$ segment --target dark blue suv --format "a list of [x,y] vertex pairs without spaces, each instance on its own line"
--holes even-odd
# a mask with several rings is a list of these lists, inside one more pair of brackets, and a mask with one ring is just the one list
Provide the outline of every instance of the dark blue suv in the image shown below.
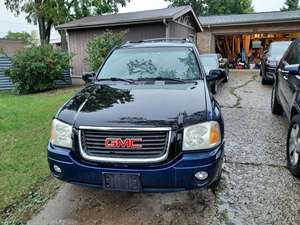
[[[205,72],[199,60],[199,54],[194,44],[184,40],[151,40],[135,43],[128,43],[112,51],[96,74],[85,75],[84,80],[91,82],[66,103],[59,111],[53,121],[51,139],[48,148],[48,157],[49,165],[53,175],[59,179],[75,184],[117,191],[148,192],[176,191],[213,186],[219,183],[221,173],[222,161],[224,153],[224,124],[219,105],[212,96],[207,87]],[[212,71],[209,79],[223,79],[222,74]]]
[[271,104],[272,112],[279,115],[284,112],[287,116],[290,122],[288,133],[287,142],[287,153],[288,167],[291,172],[294,176],[300,177],[300,40],[296,40],[298,41],[294,41],[288,49],[280,62],[276,72],[275,82],[273,86],[272,99]]

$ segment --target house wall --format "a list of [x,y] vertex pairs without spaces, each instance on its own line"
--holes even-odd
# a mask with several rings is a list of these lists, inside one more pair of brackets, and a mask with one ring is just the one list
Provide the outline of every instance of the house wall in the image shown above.
[[211,32],[200,32],[202,33],[197,33],[197,46],[201,54],[202,53],[211,53],[215,52],[215,37],[213,33]]
[[137,41],[145,39],[156,38],[162,38],[166,37],[166,26],[162,23],[154,23],[148,24],[125,26],[121,26],[112,28],[107,28],[103,29],[99,28],[88,29],[74,30],[68,30],[68,38],[69,52],[73,55],[72,72],[72,80],[74,84],[83,83],[81,78],[83,73],[91,70],[88,64],[85,60],[87,56],[86,51],[87,43],[96,36],[101,35],[104,31],[108,29],[114,32],[119,32],[124,30],[128,30],[126,41]]
[[193,37],[196,41],[196,32],[194,28],[189,26],[172,21],[168,25],[168,37],[171,38],[189,38]]
[[287,22],[285,23],[281,23],[255,24],[251,25],[235,26],[224,26],[220,27],[204,28],[205,31],[211,32],[215,35],[224,35],[229,34],[227,35],[236,34],[241,34],[262,33],[277,33],[292,32],[296,32],[300,31],[300,23],[298,22]]
[[18,51],[24,48],[25,47],[25,43],[22,41],[16,40],[0,39],[0,54],[3,53],[7,54],[8,55],[13,55]]

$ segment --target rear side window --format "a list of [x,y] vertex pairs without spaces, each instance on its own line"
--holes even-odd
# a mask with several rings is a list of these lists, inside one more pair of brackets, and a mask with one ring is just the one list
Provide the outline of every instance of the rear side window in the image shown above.
[[125,79],[133,79],[133,80],[145,78],[154,78],[156,77],[173,78],[185,80],[194,80],[200,78],[200,71],[197,59],[193,49],[182,47],[157,47],[153,48],[142,48],[122,49],[118,49],[114,51],[103,66],[99,74],[98,79],[104,79],[114,77]]

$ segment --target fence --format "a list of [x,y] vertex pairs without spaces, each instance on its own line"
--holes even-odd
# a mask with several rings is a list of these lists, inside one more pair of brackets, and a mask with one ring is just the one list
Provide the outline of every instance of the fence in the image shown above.
[[[9,57],[5,56],[0,56],[0,91],[3,90],[10,90],[14,88],[14,85],[10,78],[5,75],[5,70],[10,68],[12,65],[11,60]],[[68,86],[72,84],[71,75],[70,77],[70,72],[69,70],[64,72],[59,80],[55,81],[55,87],[60,88]]]

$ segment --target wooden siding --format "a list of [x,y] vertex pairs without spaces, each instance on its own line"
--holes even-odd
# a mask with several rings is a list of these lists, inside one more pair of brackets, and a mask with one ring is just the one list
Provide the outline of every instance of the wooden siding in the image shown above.
[[169,32],[169,37],[172,38],[190,38],[192,37],[196,38],[196,33],[195,29],[186,25],[181,24],[176,22],[170,22],[168,26]]
[[227,26],[218,27],[204,28],[204,30],[208,32],[212,32],[215,35],[226,35],[241,34],[262,33],[278,33],[299,32],[300,30],[300,23],[296,22],[286,22],[288,23],[283,23],[259,24],[247,25],[235,26],[225,27]]
[[[72,76],[74,83],[81,83],[81,77],[84,72],[90,71],[90,68],[86,60],[87,55],[86,52],[87,43],[96,36],[101,35],[107,29],[99,28],[95,28],[91,29],[69,30],[68,32],[69,38],[69,51],[73,56],[72,72]],[[126,40],[127,41],[137,41],[145,39],[154,38],[162,38],[166,37],[166,29],[164,23],[151,23],[153,24],[148,24],[125,26],[121,26],[108,29],[114,32],[119,32],[124,30],[128,30],[128,34]]]

